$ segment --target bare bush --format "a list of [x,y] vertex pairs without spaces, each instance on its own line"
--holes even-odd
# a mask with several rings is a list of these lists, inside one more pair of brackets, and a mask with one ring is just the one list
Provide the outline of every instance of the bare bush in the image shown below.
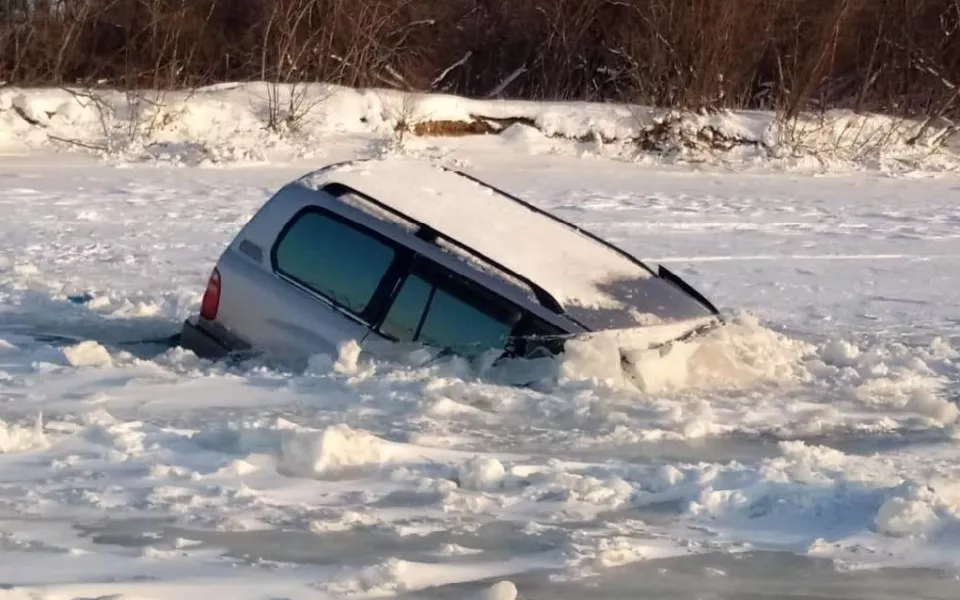
[[787,120],[804,111],[840,108],[930,118],[930,126],[960,120],[960,0],[524,0],[116,0],[0,0],[0,81],[21,85],[109,86],[126,89],[169,89],[228,81],[267,81],[275,86],[268,95],[270,126],[301,118],[310,110],[306,82],[323,82],[413,90],[436,90],[476,97],[608,100],[681,108],[776,108]]
[[47,134],[51,140],[82,147],[105,154],[112,155],[143,149],[151,144],[155,132],[173,118],[167,107],[167,92],[163,90],[127,90],[120,94],[113,92],[103,92],[96,89],[63,87],[82,109],[89,109],[95,113],[98,130],[98,135],[82,140],[61,137],[54,134]]

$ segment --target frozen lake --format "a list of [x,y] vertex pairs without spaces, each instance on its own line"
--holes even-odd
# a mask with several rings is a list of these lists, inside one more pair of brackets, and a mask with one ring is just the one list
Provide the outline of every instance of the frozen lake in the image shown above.
[[[278,185],[354,151],[345,147],[313,163],[212,168],[112,164],[62,155],[0,158],[0,600],[236,598],[291,599],[390,596],[423,599],[842,599],[955,598],[960,559],[960,178],[852,173],[826,176],[645,166],[610,161],[458,150],[461,167],[616,242],[644,260],[667,264],[718,304],[733,324],[690,349],[690,359],[665,358],[662,386],[642,392],[613,377],[601,354],[562,361],[533,389],[508,386],[514,364],[488,371],[460,361],[385,363],[347,353],[302,372],[284,372],[259,363],[226,368],[175,349],[125,347],[123,342],[169,336],[197,306],[210,269],[222,248]],[[94,299],[75,305],[67,297],[84,292]]]

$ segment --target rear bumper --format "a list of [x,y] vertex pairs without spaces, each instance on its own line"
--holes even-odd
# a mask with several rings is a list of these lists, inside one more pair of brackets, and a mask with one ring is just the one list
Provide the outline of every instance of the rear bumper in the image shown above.
[[213,360],[221,360],[229,357],[235,350],[226,342],[217,336],[196,317],[191,317],[184,322],[181,333],[180,342],[181,346],[193,352],[202,358]]

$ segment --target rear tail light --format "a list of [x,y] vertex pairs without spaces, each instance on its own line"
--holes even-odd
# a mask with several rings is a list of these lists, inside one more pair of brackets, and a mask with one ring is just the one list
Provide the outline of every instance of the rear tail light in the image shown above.
[[208,281],[201,305],[200,315],[203,319],[211,321],[216,319],[219,307],[221,290],[221,277],[218,269],[214,268]]

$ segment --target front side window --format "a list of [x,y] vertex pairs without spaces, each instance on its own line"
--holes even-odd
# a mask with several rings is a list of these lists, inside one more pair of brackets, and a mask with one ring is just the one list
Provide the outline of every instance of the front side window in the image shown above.
[[450,349],[467,354],[503,347],[521,315],[519,310],[456,279],[426,272],[415,272],[408,276],[401,287],[380,328],[381,332],[399,341],[417,341],[428,345]]
[[495,315],[482,310],[473,303],[442,290],[438,289],[435,293],[418,336],[418,341],[434,346],[453,349],[465,353],[481,351],[504,346],[519,315],[515,317],[509,314]]
[[395,250],[387,244],[340,220],[318,212],[306,212],[297,217],[280,239],[275,252],[275,267],[279,273],[328,298],[338,305],[359,314],[366,309],[396,255]]

